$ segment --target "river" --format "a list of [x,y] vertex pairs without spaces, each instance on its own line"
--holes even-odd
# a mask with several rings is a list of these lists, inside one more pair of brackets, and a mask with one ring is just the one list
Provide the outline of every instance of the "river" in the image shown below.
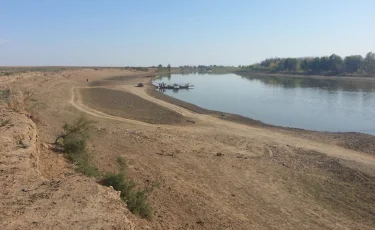
[[169,76],[161,76],[155,79],[155,83],[164,82],[169,84],[174,83],[193,83],[194,89],[177,91],[167,90],[163,93],[176,98],[197,105],[203,108],[237,114],[274,125],[320,131],[345,132],[360,132],[375,135],[375,82],[369,82],[350,80],[317,79],[307,78],[264,77],[242,76],[234,74],[199,74],[173,74]]

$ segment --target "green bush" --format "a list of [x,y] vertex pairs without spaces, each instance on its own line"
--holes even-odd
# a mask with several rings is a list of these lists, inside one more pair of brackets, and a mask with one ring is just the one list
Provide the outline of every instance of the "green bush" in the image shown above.
[[[66,123],[63,127],[64,131],[58,136],[55,142],[62,147],[67,158],[76,165],[76,171],[92,177],[96,177],[100,176],[99,170],[94,166],[90,164],[90,156],[86,151],[86,145],[88,137],[87,134],[92,122],[81,116],[81,117],[71,124]],[[136,190],[134,182],[126,177],[125,173],[126,167],[126,163],[124,158],[118,156],[117,161],[119,166],[120,172],[116,174],[108,174],[102,178],[101,183],[106,186],[111,186],[116,190],[121,192],[120,195],[121,199],[126,203],[130,211],[144,218],[151,219],[152,215],[152,211],[147,199],[147,190]]]
[[117,162],[121,171],[124,171],[126,168],[126,162],[124,158],[120,156],[117,157]]
[[131,212],[144,218],[151,219],[152,215],[152,211],[151,207],[147,201],[147,192],[144,190],[135,190],[135,183],[131,180],[127,179],[124,169],[125,167],[124,159],[120,157],[117,160],[119,164],[121,169],[119,173],[115,174],[107,174],[101,181],[103,185],[107,186],[111,186],[117,191],[121,191],[120,196],[122,200],[126,203],[128,208]]
[[152,210],[148,202],[147,201],[147,195],[146,191],[137,191],[133,193],[130,194],[132,195],[128,198],[126,202],[128,207],[130,211],[144,218],[150,219],[152,216]]
[[67,158],[76,165],[76,171],[91,177],[96,177],[100,175],[99,170],[94,166],[90,164],[90,160],[89,155],[86,151],[86,139],[85,137],[81,137],[78,135],[69,135],[64,139],[63,143],[64,151],[66,155]]
[[56,143],[59,144],[58,140],[62,139],[61,145],[66,156],[70,161],[76,165],[76,171],[91,177],[95,177],[100,176],[99,170],[94,166],[90,164],[90,159],[89,155],[86,151],[86,147],[88,136],[87,132],[93,122],[82,116],[71,124],[67,123],[63,125],[64,132],[56,139]]
[[113,174],[109,174],[104,177],[102,181],[103,185],[107,186],[111,186],[117,191],[121,191],[121,198],[125,200],[125,202],[128,197],[131,197],[132,191],[134,189],[135,185],[132,181],[127,180],[123,172],[119,172],[121,173]]
[[63,144],[64,152],[68,154],[69,155],[75,154],[79,154],[85,151],[86,145],[86,136],[79,135],[75,134],[73,134],[66,136],[63,140]]
[[94,165],[90,164],[90,161],[89,156],[86,152],[82,152],[84,153],[74,155],[74,159],[72,160],[76,165],[76,171],[90,177],[96,177],[100,176],[100,172],[99,171]]
[[60,139],[64,139],[71,135],[78,135],[82,138],[87,138],[88,136],[88,131],[92,126],[94,123],[95,122],[88,119],[88,118],[83,115],[81,115],[77,120],[71,123],[65,123],[63,126],[63,132],[56,138],[55,142],[56,144],[58,143]]

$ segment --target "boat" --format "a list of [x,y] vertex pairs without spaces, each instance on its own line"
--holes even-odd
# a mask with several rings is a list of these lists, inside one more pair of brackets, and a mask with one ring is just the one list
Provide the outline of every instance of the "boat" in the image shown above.
[[158,85],[154,85],[157,87],[155,88],[162,89],[171,89],[175,90],[184,89],[191,89],[195,86],[190,84],[189,83],[183,84],[176,84],[176,83],[171,85],[169,84],[162,83],[158,83]]

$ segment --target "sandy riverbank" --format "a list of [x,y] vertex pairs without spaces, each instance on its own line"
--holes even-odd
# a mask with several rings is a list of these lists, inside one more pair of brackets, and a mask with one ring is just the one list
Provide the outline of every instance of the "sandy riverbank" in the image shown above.
[[328,143],[335,144],[351,149],[375,155],[375,136],[361,133],[349,132],[325,132],[313,131],[301,129],[277,126],[266,124],[260,121],[239,115],[205,109],[190,103],[182,101],[164,94],[159,91],[151,85],[151,79],[148,84],[147,93],[151,96],[169,103],[174,104],[187,109],[196,113],[203,114],[208,114],[213,116],[224,120],[238,123],[256,127],[260,127],[273,130],[279,132],[290,133],[294,135],[300,135],[304,137],[321,141]]
[[[35,75],[29,73],[2,81],[8,87],[19,87],[35,92],[35,100],[46,105],[40,112],[41,123],[36,125],[39,146],[44,146],[41,152],[36,151],[32,153],[39,161],[35,171],[25,175],[26,170],[14,168],[10,171],[3,171],[2,177],[12,177],[15,171],[22,178],[24,185],[38,178],[61,181],[57,190],[35,190],[39,194],[34,196],[37,202],[16,203],[19,194],[23,194],[25,201],[31,193],[20,193],[17,186],[10,188],[7,197],[2,197],[0,210],[9,210],[6,215],[0,211],[0,221],[5,221],[34,229],[51,226],[50,214],[40,211],[51,206],[51,202],[56,202],[52,213],[61,213],[60,226],[68,226],[72,223],[89,223],[95,226],[115,227],[128,222],[136,229],[343,229],[373,229],[375,225],[373,202],[375,198],[375,161],[372,136],[359,134],[330,134],[269,126],[253,120],[203,109],[159,94],[154,89],[134,87],[138,82],[147,83],[151,79],[145,75],[134,77],[134,73],[114,69],[99,71],[86,69],[64,71],[60,73]],[[112,172],[118,155],[126,159],[128,176],[141,188],[156,184],[148,196],[153,209],[153,220],[142,220],[128,212],[122,211],[126,208],[115,194],[98,186],[94,180],[85,180],[82,175],[77,175],[49,146],[61,129],[63,122],[74,119],[83,112],[97,122],[90,134],[89,148],[93,164],[103,172]],[[81,90],[90,87],[93,81],[99,81],[102,88],[107,88],[87,95],[88,100],[82,100]],[[24,159],[17,156],[24,150],[19,152],[3,151],[13,156],[1,158],[8,166]],[[166,120],[180,119],[192,121],[187,124],[173,123],[154,123],[147,120],[159,116]],[[80,188],[84,181],[84,193],[88,193],[89,201],[75,190],[69,195],[70,188]],[[34,226],[34,220],[40,213],[47,217],[37,219],[38,226]],[[76,207],[86,207],[84,214],[76,211]],[[107,80],[114,76],[122,76],[121,79]],[[118,111],[109,115],[107,109]],[[108,90],[116,90],[115,94],[108,94]],[[95,102],[106,95],[105,101]],[[7,138],[16,137],[11,132]],[[67,206],[60,206],[68,199]],[[106,209],[102,211],[103,201]],[[17,147],[8,145],[12,149]]]

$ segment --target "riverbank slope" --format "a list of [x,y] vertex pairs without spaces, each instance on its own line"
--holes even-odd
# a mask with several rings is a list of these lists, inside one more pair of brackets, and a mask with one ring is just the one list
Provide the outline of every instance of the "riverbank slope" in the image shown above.
[[[118,156],[124,157],[128,166],[128,176],[133,179],[138,187],[153,187],[148,196],[153,209],[153,218],[149,221],[126,215],[136,228],[167,229],[306,229],[356,229],[373,229],[375,225],[374,217],[375,159],[372,145],[362,149],[344,146],[334,141],[327,141],[323,133],[283,129],[265,125],[255,121],[232,122],[229,114],[207,112],[200,108],[194,108],[167,99],[152,93],[152,89],[145,87],[133,87],[140,82],[147,84],[151,79],[145,75],[117,70],[103,70],[85,69],[65,71],[51,75],[35,76],[26,74],[13,79],[7,86],[23,88],[35,92],[35,100],[45,104],[45,108],[40,111],[41,124],[37,124],[39,140],[43,143],[50,143],[60,131],[63,122],[71,120],[84,113],[97,122],[96,127],[90,133],[90,149],[93,163],[103,172],[111,172]],[[118,210],[121,204],[113,203],[111,209]],[[92,100],[92,93],[96,94],[102,100]],[[364,138],[357,134],[352,135],[360,137],[358,147]],[[84,216],[77,215],[75,220],[83,220]],[[117,91],[108,97],[108,90]],[[59,176],[50,172],[50,179]],[[65,219],[64,224],[70,223],[71,219]],[[80,189],[80,183],[72,185]],[[22,221],[31,221],[29,216]],[[54,159],[49,154],[46,159]],[[16,219],[11,216],[7,220]]]

